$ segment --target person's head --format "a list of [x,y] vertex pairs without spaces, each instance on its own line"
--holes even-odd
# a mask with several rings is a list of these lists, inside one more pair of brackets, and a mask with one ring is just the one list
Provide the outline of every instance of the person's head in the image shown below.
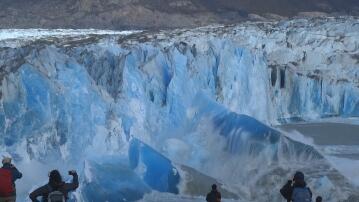
[[301,182],[304,181],[304,174],[302,173],[303,172],[297,171],[294,176],[293,179],[293,181],[297,182]]
[[49,184],[54,185],[58,185],[58,184],[62,183],[62,178],[60,172],[57,170],[52,170],[49,174]]
[[212,190],[217,190],[217,185],[215,184],[212,185]]
[[2,162],[3,166],[5,164],[11,164],[12,159],[9,157],[3,157]]
[[323,197],[319,196],[316,198],[316,202],[322,202],[322,198]]

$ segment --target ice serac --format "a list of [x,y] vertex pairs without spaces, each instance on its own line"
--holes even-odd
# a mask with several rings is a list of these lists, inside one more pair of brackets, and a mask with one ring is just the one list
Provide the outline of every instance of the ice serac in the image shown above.
[[[355,18],[328,19],[301,19],[277,23],[249,23],[233,26],[220,26],[150,33],[91,35],[84,34],[47,36],[16,39],[4,39],[0,48],[1,86],[0,119],[0,153],[10,153],[26,176],[39,172],[25,169],[36,163],[42,172],[35,177],[46,180],[40,176],[51,168],[63,170],[76,168],[80,172],[81,186],[73,198],[78,201],[89,201],[93,199],[113,201],[133,201],[166,192],[181,195],[191,194],[201,198],[206,194],[207,188],[199,188],[193,179],[200,179],[208,183],[217,182],[225,192],[224,196],[245,201],[279,201],[281,196],[275,190],[298,169],[307,173],[309,186],[314,187],[314,195],[325,195],[325,201],[356,200],[358,196],[353,185],[329,164],[325,158],[313,147],[290,139],[268,125],[286,121],[307,120],[329,116],[349,117],[358,115],[359,96],[358,79],[358,27]],[[19,196],[22,201],[33,186],[34,179],[25,177],[18,187]]]
[[87,161],[85,165],[85,173],[86,173],[84,182],[81,185],[83,194],[82,198],[86,201],[117,201],[121,202],[128,201],[135,201],[141,199],[145,193],[149,193],[151,190],[149,186],[145,184],[141,178],[137,175],[133,171],[125,160],[120,158],[117,156],[110,156],[104,159],[97,159],[97,161]]
[[[177,170],[171,163],[171,161],[163,156],[147,145],[143,143],[136,139],[134,139],[130,142],[129,155],[130,165],[132,169],[137,169],[143,177],[144,181],[153,189],[157,191],[164,192],[168,192],[176,194],[180,193],[179,192],[177,186],[179,182],[180,178]],[[141,168],[144,169],[146,170],[141,170]]]
[[166,192],[175,194],[179,193],[177,186],[180,179],[177,169],[172,165],[171,161],[147,145],[136,139],[132,139],[129,144],[128,158],[125,158],[126,155],[119,155],[97,156],[85,162],[84,167],[85,179],[82,186],[83,186],[84,198],[88,201],[135,201],[141,199],[146,193],[150,193],[153,190],[161,192]]

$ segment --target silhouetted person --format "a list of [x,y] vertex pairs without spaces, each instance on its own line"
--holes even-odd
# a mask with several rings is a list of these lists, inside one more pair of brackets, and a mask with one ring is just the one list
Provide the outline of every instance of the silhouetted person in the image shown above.
[[0,202],[15,202],[16,200],[16,191],[15,182],[16,180],[21,178],[23,174],[19,172],[15,166],[11,163],[12,159],[9,157],[4,157],[2,161],[3,166],[0,169]]
[[217,189],[217,187],[215,183],[214,185],[213,183],[211,192],[208,193],[206,197],[206,201],[209,202],[220,202],[221,200],[221,194]]
[[34,202],[38,202],[40,201],[36,198],[40,196],[41,196],[43,202],[62,201],[67,201],[68,197],[68,193],[71,191],[75,191],[78,187],[79,186],[78,177],[76,171],[69,171],[69,175],[72,175],[73,177],[72,183],[66,183],[62,181],[62,178],[58,170],[52,170],[49,175],[49,183],[37,189],[30,194],[30,199]]
[[289,202],[291,201],[296,202],[311,202],[312,200],[312,193],[310,189],[306,186],[306,182],[304,180],[304,174],[299,171],[295,173],[293,180],[288,180],[288,182],[281,188],[280,192],[285,199]]
[[322,202],[322,198],[323,197],[319,196],[316,198],[316,202]]

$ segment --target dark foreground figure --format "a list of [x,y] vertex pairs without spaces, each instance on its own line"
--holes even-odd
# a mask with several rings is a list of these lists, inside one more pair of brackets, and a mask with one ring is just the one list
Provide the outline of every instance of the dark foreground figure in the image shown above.
[[209,202],[220,202],[221,200],[221,194],[217,189],[217,187],[215,183],[214,185],[213,183],[211,192],[208,193],[206,197],[206,201]]
[[312,193],[310,189],[306,186],[306,183],[304,179],[304,175],[303,173],[299,171],[295,173],[293,180],[288,180],[288,182],[281,188],[280,192],[285,199],[289,202],[311,202],[312,200]]
[[316,198],[316,202],[322,202],[322,198],[323,197],[319,196]]
[[37,189],[30,194],[30,199],[34,202],[38,202],[40,201],[36,198],[40,196],[41,196],[43,202],[63,202],[67,201],[68,197],[68,193],[71,191],[75,191],[78,187],[79,186],[78,177],[76,171],[69,171],[69,175],[73,175],[73,179],[72,183],[66,183],[62,181],[62,178],[58,170],[54,170],[50,172],[49,177],[49,183]]
[[12,159],[8,157],[4,157],[2,161],[3,166],[0,169],[0,202],[15,202],[16,200],[16,193],[15,182],[16,180],[21,178],[23,174],[19,172],[15,166],[11,163]]

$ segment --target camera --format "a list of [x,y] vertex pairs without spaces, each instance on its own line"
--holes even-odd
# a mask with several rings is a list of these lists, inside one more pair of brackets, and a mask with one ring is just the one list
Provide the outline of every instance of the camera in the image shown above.
[[73,170],[69,170],[71,171],[68,171],[69,176],[70,175],[73,175],[77,172]]

